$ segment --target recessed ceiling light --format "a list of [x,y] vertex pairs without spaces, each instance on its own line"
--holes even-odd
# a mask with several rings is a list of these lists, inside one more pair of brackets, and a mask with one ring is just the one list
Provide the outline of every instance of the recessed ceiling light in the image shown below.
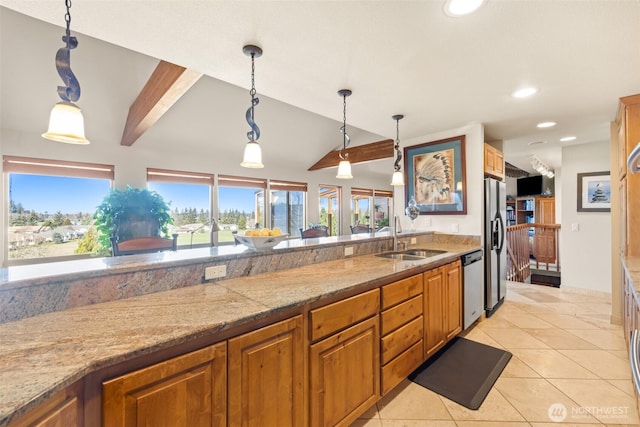
[[566,136],[568,137],[564,137],[560,139],[561,142],[565,142],[572,141],[576,139],[576,136]]
[[537,124],[537,127],[540,128],[547,128],[555,126],[558,123],[550,121],[548,122],[544,122]]
[[545,144],[548,142],[546,141],[532,141],[534,142],[529,142],[528,144],[529,146]]
[[473,12],[479,8],[484,4],[485,0],[446,0],[444,7],[444,12],[449,16],[456,17],[463,16],[469,14]]
[[526,87],[519,89],[512,93],[513,98],[526,98],[531,96],[537,93],[538,89],[534,87]]

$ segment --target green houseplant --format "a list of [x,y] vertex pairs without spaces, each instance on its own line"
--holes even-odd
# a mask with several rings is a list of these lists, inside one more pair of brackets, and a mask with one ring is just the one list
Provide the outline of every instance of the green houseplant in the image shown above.
[[116,236],[121,241],[139,237],[157,236],[168,237],[168,225],[173,223],[168,205],[158,193],[142,188],[134,188],[128,185],[125,189],[113,189],[103,200],[94,213],[94,224],[99,234],[98,240],[103,251],[108,251],[111,247],[110,236]]

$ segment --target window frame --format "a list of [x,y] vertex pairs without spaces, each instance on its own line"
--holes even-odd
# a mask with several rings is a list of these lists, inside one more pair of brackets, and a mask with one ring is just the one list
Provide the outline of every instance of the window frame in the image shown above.
[[[36,175],[92,179],[104,179],[109,180],[109,189],[114,189],[115,166],[106,164],[37,158],[19,156],[3,155],[3,171],[4,189],[7,196],[5,203],[9,202],[9,196],[10,174]],[[4,232],[2,255],[2,263],[4,267],[39,264],[91,258],[96,256],[89,254],[83,254],[21,259],[9,259],[9,217],[8,213],[9,205],[4,204],[3,226]]]
[[[208,185],[209,189],[209,218],[206,224],[210,224],[215,217],[215,213],[214,209],[215,205],[215,174],[193,172],[153,168],[147,168],[146,178],[148,187],[150,182],[154,182],[172,184]],[[178,245],[178,249],[186,249],[202,247],[209,247],[217,245],[217,233],[210,232],[210,243],[206,243],[192,244],[193,234],[191,237],[191,243],[187,244]]]

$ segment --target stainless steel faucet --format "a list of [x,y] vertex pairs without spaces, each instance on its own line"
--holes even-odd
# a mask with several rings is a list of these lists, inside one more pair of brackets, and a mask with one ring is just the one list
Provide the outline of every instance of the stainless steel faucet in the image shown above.
[[393,238],[393,249],[396,253],[399,249],[399,248],[400,243],[403,247],[403,249],[406,249],[406,243],[403,242],[399,243],[398,241],[398,237],[397,235],[402,232],[399,216],[398,218],[397,213],[394,217]]

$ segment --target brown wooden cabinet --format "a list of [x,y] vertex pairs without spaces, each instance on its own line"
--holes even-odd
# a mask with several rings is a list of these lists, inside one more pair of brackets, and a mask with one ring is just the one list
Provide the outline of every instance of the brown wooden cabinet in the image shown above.
[[[164,426],[178,427],[303,426],[348,426],[456,335],[462,328],[461,295],[461,262],[457,261],[327,304],[315,303],[316,308],[304,307],[293,317],[130,372],[132,366],[141,366],[142,360],[134,360],[98,373],[53,396],[40,406],[12,423],[8,427],[72,427],[90,424],[107,427]],[[169,353],[180,354],[176,347]],[[84,406],[84,395],[90,404]]]
[[445,338],[447,342],[453,338],[462,331],[462,272],[461,261],[458,260],[445,266],[445,311],[444,309],[445,317],[444,323],[445,329]]
[[[533,252],[534,256],[538,262],[549,263],[555,263],[557,258],[556,247],[556,230],[552,228],[536,228],[534,238],[534,245]],[[547,197],[539,197],[535,199],[535,222],[538,224],[555,224],[555,198]]]
[[499,180],[504,180],[505,174],[505,169],[504,156],[502,152],[496,148],[486,143],[484,145],[484,171],[485,175],[495,178]]
[[223,342],[138,370],[103,383],[103,427],[163,426],[182,427],[226,426],[226,378],[226,356],[227,344]]
[[305,425],[304,408],[304,340],[302,316],[297,316],[228,340],[228,427],[251,426],[295,427]]
[[382,287],[381,338],[380,348],[381,354],[381,394],[385,394],[398,384],[423,362],[424,358],[423,343],[424,339],[423,296],[423,276],[419,274]]
[[9,424],[8,427],[79,427],[84,426],[82,396],[83,391],[82,384],[79,382],[54,395],[48,399],[38,407],[17,420]]
[[[326,337],[312,344],[309,351],[310,377],[310,408],[309,425],[326,427],[333,426],[348,426],[377,401],[380,396],[380,357],[379,324],[380,297],[379,288],[335,303],[310,311],[312,337]],[[339,320],[334,322],[329,321],[333,313],[338,314]]]
[[621,98],[617,117],[615,122],[618,127],[620,165],[619,176],[620,180],[625,179],[626,192],[621,195],[622,209],[626,217],[619,219],[625,223],[622,228],[626,228],[626,234],[623,240],[624,246],[622,250],[627,256],[640,256],[640,239],[630,237],[640,235],[640,186],[640,174],[627,173],[626,166],[626,157],[636,146],[640,140],[640,94]]
[[444,321],[444,294],[445,280],[444,269],[441,267],[423,273],[424,287],[424,310],[425,356],[430,357],[445,344]]
[[462,289],[461,276],[461,262],[457,261],[424,273],[424,288],[425,354],[427,358],[431,356],[447,343],[451,339],[462,330],[461,293]]

